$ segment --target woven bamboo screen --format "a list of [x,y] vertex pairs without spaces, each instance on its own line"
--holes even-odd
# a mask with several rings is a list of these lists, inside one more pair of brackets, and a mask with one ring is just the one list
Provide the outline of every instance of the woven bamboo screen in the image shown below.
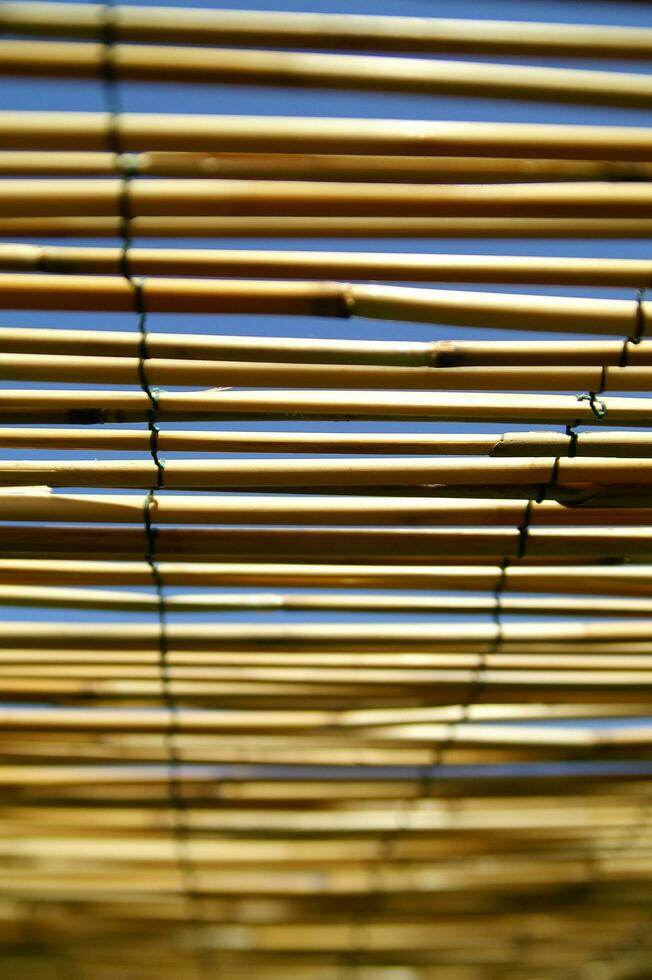
[[[652,392],[652,260],[623,243],[652,233],[652,130],[631,124],[632,110],[652,109],[652,80],[634,66],[652,58],[652,29],[20,1],[1,5],[0,69],[11,106],[11,79],[68,80],[73,96],[94,85],[104,99],[101,111],[0,111],[0,379],[0,602],[12,612],[0,621],[0,972],[10,980],[285,980],[643,980],[651,974]],[[441,96],[544,103],[562,122],[434,121],[423,97],[413,118],[311,115],[255,115],[261,86],[314,90]],[[250,115],[169,113],[171,92],[193,82],[250,85]],[[150,83],[159,111],[128,112],[123,93],[128,82]],[[609,257],[564,257],[564,240],[598,240]],[[505,239],[471,253],[451,254],[455,239]],[[604,122],[568,123],[559,102],[591,119],[608,107]],[[509,241],[546,238],[534,256]]]

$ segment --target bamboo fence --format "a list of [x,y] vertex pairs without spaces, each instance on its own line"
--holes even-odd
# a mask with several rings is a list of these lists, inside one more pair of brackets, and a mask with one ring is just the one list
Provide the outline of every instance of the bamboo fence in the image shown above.
[[[25,980],[551,980],[641,980],[649,973],[652,888],[652,338],[652,260],[617,241],[652,235],[652,132],[617,110],[652,108],[652,84],[638,63],[652,57],[652,28],[46,2],[1,4],[0,78],[69,79],[66,95],[91,84],[102,92],[103,112],[20,110],[0,114],[0,559],[0,974]],[[122,82],[229,84],[514,100],[570,104],[563,123],[491,121],[435,120],[412,100],[397,118],[313,117],[277,115],[123,112]],[[388,247],[398,239],[541,239],[521,248]],[[544,245],[554,240],[611,240],[603,249]]]

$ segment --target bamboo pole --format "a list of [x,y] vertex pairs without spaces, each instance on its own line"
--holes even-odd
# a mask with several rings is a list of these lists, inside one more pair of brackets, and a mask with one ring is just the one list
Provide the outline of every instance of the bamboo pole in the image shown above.
[[[601,299],[475,292],[336,282],[197,279],[160,277],[142,280],[142,296],[148,312],[218,314],[304,315],[346,319],[352,317],[499,329],[624,335],[630,336],[637,332],[640,316],[652,316],[650,301],[637,303],[636,299]],[[38,274],[2,273],[0,277],[0,308],[63,311],[133,312],[133,286],[122,276],[69,276]]]
[[[280,649],[321,650],[390,650],[482,652],[494,642],[500,632],[496,624],[406,623],[396,624],[314,623],[253,625],[249,623],[169,624],[167,634],[171,649],[194,650]],[[45,622],[6,622],[0,623],[0,647],[50,648],[54,649],[81,648],[110,649],[117,645],[131,649],[158,650],[159,625],[146,623],[128,624],[63,622],[55,625]],[[508,652],[511,644],[575,644],[583,642],[595,644],[617,641],[652,641],[652,624],[646,620],[622,623],[579,621],[566,622],[503,624],[501,650]]]
[[[464,96],[607,106],[649,108],[652,103],[652,80],[639,73],[521,65],[485,64],[475,62],[343,54],[218,48],[166,46],[116,43],[110,47],[112,67],[120,81],[137,82],[223,84],[353,90],[429,95]],[[100,78],[106,61],[106,45],[65,41],[0,39],[0,75],[15,77],[94,79]]]
[[[588,239],[649,238],[652,233],[652,220],[645,218],[361,218],[234,217],[220,218],[193,217],[183,218],[169,216],[158,218],[133,218],[130,227],[135,237],[160,238],[365,238],[521,238]],[[30,218],[0,218],[0,236],[14,238],[114,238],[120,236],[121,222],[119,218],[90,218],[83,216],[71,215],[64,217]]]
[[[235,216],[244,213],[262,217],[310,216],[375,217],[473,217],[644,218],[652,216],[652,190],[647,182],[588,182],[480,184],[421,184],[261,180],[191,179],[162,178],[151,180],[135,177],[129,181],[129,206],[134,217],[191,216]],[[0,217],[63,217],[80,213],[92,217],[119,215],[124,182],[117,178],[54,178],[50,179],[4,178],[0,184]]]
[[[157,534],[156,553],[161,559],[234,560],[269,562],[280,553],[295,561],[310,561],[325,553],[332,562],[356,561],[361,558],[417,564],[449,559],[454,552],[457,560],[479,560],[496,562],[519,557],[523,546],[519,530],[423,529],[332,528],[322,529],[302,528],[292,531],[279,528],[180,528],[160,527]],[[147,545],[142,529],[95,524],[89,526],[67,525],[62,527],[37,524],[2,528],[2,550],[6,557],[29,557],[39,555],[57,557],[80,555],[94,559],[106,555],[132,560],[143,554]],[[528,558],[542,560],[600,561],[630,559],[647,561],[652,559],[652,528],[567,528],[563,529],[533,528],[527,536],[526,551]]]
[[[590,565],[528,567],[520,565],[511,565],[503,571],[499,566],[485,563],[480,566],[440,565],[404,567],[394,565],[366,564],[249,563],[213,563],[161,562],[159,568],[165,586],[202,587],[222,586],[251,587],[285,586],[315,588],[339,587],[431,590],[494,591],[501,581],[503,592],[511,592],[652,597],[652,566]],[[152,572],[145,561],[41,559],[0,559],[0,583],[4,585],[152,586]]]
[[[528,395],[472,393],[374,392],[366,391],[262,390],[236,391],[228,389],[210,389],[199,392],[179,392],[161,391],[158,396],[158,418],[161,422],[176,421],[309,419],[360,420],[488,422],[548,425],[649,426],[652,413],[649,398],[609,397],[602,400],[607,408],[605,415],[597,417],[588,401],[569,395]],[[152,403],[143,391],[85,390],[0,389],[0,422],[5,425],[23,423],[89,425],[146,421]]]
[[[169,669],[170,682],[194,681],[198,682],[243,681],[293,683],[335,683],[347,686],[386,685],[407,686],[435,684],[450,671],[478,668],[478,656],[474,654],[442,654],[424,663],[404,663],[399,653],[393,663],[370,664],[364,661],[353,668],[339,663],[313,664],[302,655],[295,655],[294,661],[277,664],[251,662],[247,656],[227,663],[172,664]],[[115,680],[152,681],[160,685],[160,666],[156,664],[124,663],[68,663],[64,655],[62,663],[30,662],[27,668],[20,664],[1,664],[0,669],[0,683],[11,683],[12,679],[42,682],[61,678],[76,683],[91,679],[98,682]],[[574,658],[564,654],[552,655],[488,655],[486,670],[532,671],[535,676],[540,670],[562,674],[566,671],[598,673],[602,671],[626,673],[634,670],[638,679],[642,679],[649,666],[649,655],[579,655]],[[425,726],[407,733],[404,740],[417,739],[421,730],[425,739],[437,738],[437,727]],[[571,747],[592,747],[592,743],[578,737]],[[292,747],[295,754],[303,751],[303,745]],[[443,740],[448,731],[441,729],[440,735]],[[368,737],[373,740],[373,731],[368,731]],[[649,736],[643,741],[649,748]],[[633,736],[630,744],[638,744]],[[510,741],[506,733],[503,741]]]
[[[369,176],[369,162],[365,156],[324,154],[181,153],[152,151],[127,155],[125,159],[112,153],[63,151],[40,152],[20,151],[1,151],[0,156],[0,176],[120,176],[126,163],[132,172],[141,176],[174,177],[220,177],[230,179],[339,180],[367,182]],[[566,180],[649,180],[652,176],[652,165],[622,161],[580,161],[492,158],[437,157],[428,159],[396,156],[375,156],[373,173],[376,181],[440,183]]]
[[[627,526],[652,525],[652,508],[574,508],[550,501],[540,502],[416,498],[307,496],[303,498],[267,495],[248,496],[226,495],[213,496],[157,494],[150,502],[151,521],[158,525],[258,524],[340,526],[345,525],[364,526],[383,525],[432,526],[521,527],[527,519],[529,527]],[[97,523],[142,524],[145,500],[141,495],[123,494],[82,494],[52,493],[48,487],[39,487],[26,492],[4,491],[0,493],[0,522]]]
[[[148,353],[151,358],[176,359],[233,360],[318,364],[373,364],[400,367],[490,367],[617,366],[622,356],[622,341],[490,341],[448,340],[434,341],[335,339],[148,332]],[[0,345],[4,353],[43,353],[61,355],[131,357],[139,355],[140,338],[132,331],[113,331],[81,329],[0,326]],[[628,349],[628,365],[652,366],[652,341],[643,340]]]
[[[649,58],[652,54],[652,31],[643,27],[624,27],[485,20],[299,13],[157,7],[147,9],[121,4],[114,14],[113,29],[118,40],[169,43],[246,45],[294,48],[325,48],[337,50],[386,51],[421,53],[505,54],[605,58]],[[7,31],[18,35],[41,34],[97,40],[102,36],[104,17],[102,4],[86,4],[26,2],[4,4],[3,22]]]
[[[156,275],[279,278],[348,278],[416,282],[482,282],[500,284],[592,285],[637,288],[647,288],[652,276],[652,263],[644,259],[535,257],[396,253],[324,252],[236,249],[178,249],[131,248],[129,252],[130,271],[135,275]],[[122,252],[121,248],[95,248],[1,243],[0,248],[0,268],[5,271],[92,274],[119,274]]]
[[[166,594],[165,607],[168,613],[247,611],[270,612],[338,611],[392,614],[410,613],[467,615],[472,614],[493,614],[497,608],[494,597],[446,597],[413,595],[397,596],[348,592],[344,594],[224,593],[211,592],[207,594],[175,595]],[[0,604],[7,606],[111,610],[126,612],[158,612],[158,599],[151,594],[84,588],[68,588],[16,585],[0,585]],[[502,597],[499,610],[505,615],[524,615],[641,617],[652,614],[652,599],[611,600],[567,598],[524,598]],[[20,658],[23,665],[32,661],[25,653]],[[7,661],[0,653],[0,664]],[[138,656],[130,653],[129,661]]]
[[[135,237],[178,238],[232,238],[253,237],[265,239],[274,238],[343,238],[446,239],[485,238],[582,239],[592,240],[615,239],[648,239],[652,233],[652,220],[644,218],[615,219],[611,218],[481,218],[461,217],[453,219],[408,217],[404,218],[352,217],[183,217],[167,216],[132,218],[130,227]],[[93,217],[71,215],[59,217],[0,217],[0,236],[14,238],[87,238],[118,237],[121,232],[121,220],[116,217]]]
[[[266,361],[167,359],[151,357],[147,361],[147,379],[156,386],[206,386],[255,387],[270,385],[281,388],[312,388],[390,390],[478,391],[497,392],[542,390],[547,391],[593,391],[652,392],[652,366],[602,367],[563,366],[509,367],[397,367],[381,365],[287,363]],[[92,384],[139,385],[141,360],[134,357],[79,356],[69,354],[1,353],[0,358],[0,380],[76,383],[80,378]]]
[[[217,430],[171,430],[166,428],[159,431],[158,444],[160,452],[226,452],[371,454],[486,455],[494,457],[542,456],[645,457],[652,455],[652,435],[644,431],[585,431],[578,433],[573,447],[569,436],[561,432],[509,432],[501,434],[395,433],[221,431]],[[145,429],[73,427],[42,428],[33,426],[25,427],[0,427],[0,447],[58,450],[127,451],[149,452],[151,435]]]
[[[302,679],[305,671],[313,671],[325,680],[334,679],[333,671],[341,671],[337,679],[354,683],[382,678],[390,670],[392,679],[399,683],[411,678],[426,680],[430,670],[442,671],[477,667],[480,655],[487,668],[498,669],[574,671],[587,670],[643,671],[649,668],[649,653],[494,653],[483,655],[472,653],[357,653],[353,668],[349,653],[304,653],[228,652],[184,652],[171,654],[168,665],[174,680],[262,679],[288,681]],[[123,651],[88,651],[34,650],[22,651],[7,649],[0,654],[0,672],[3,677],[35,677],[160,679],[160,666],[155,652]],[[419,725],[407,724],[365,728],[369,738],[398,739],[402,741],[429,739],[434,728],[430,723]],[[176,611],[174,604],[165,611]]]
[[[72,732],[131,733],[165,733],[169,725],[168,712],[162,708],[95,708],[92,712],[82,708],[29,706],[1,707],[0,712],[1,731],[68,733]],[[296,710],[289,712],[268,710],[244,711],[179,708],[178,735],[253,734],[271,736],[287,733],[303,733],[309,736],[312,729],[324,729],[331,732],[345,728],[347,716],[354,718],[365,713],[357,711],[337,715],[329,712]],[[561,728],[560,740],[577,741],[584,739],[586,744],[608,742],[610,730],[587,732],[581,728]],[[487,738],[527,738],[528,726],[511,726],[504,726],[490,726]],[[452,731],[452,739],[482,739],[486,724],[465,724]],[[623,741],[636,743],[638,726],[623,728]],[[540,737],[554,743],[556,727],[540,726]],[[83,783],[87,778],[83,771],[61,766],[62,776],[68,771]],[[372,768],[362,767],[361,780],[378,778]],[[0,778],[6,783],[10,782],[12,774],[9,767],[0,768]],[[56,775],[44,767],[41,779],[56,781]],[[438,813],[449,808],[445,802],[437,800],[433,805]],[[439,737],[445,741],[451,734],[447,726],[441,726]],[[236,775],[236,782],[247,782],[251,773]],[[640,734],[641,740],[649,739],[649,730]],[[477,705],[475,709],[479,715],[486,706]],[[30,770],[25,770],[25,780],[30,781]],[[202,815],[210,822],[211,813]],[[298,774],[309,781],[310,775]],[[201,827],[202,813],[197,815]],[[451,772],[452,779],[460,774]],[[127,771],[122,777],[130,777]],[[443,709],[420,709],[434,711]]]
[[[558,463],[542,457],[505,459],[467,457],[461,460],[453,458],[392,457],[350,458],[342,460],[337,458],[311,459],[167,459],[164,469],[164,484],[167,489],[197,488],[226,489],[245,486],[271,492],[277,487],[300,486],[317,489],[333,486],[369,486],[488,485],[503,486],[536,484],[547,489],[555,476],[559,484],[582,485],[647,487],[652,480],[652,459],[561,458]],[[37,485],[83,487],[148,488],[157,484],[154,460],[30,460],[0,460],[0,486]]]
[[[125,152],[162,151],[382,154],[428,156],[490,156],[527,158],[652,162],[652,136],[645,127],[490,123],[409,120],[268,116],[123,113],[116,122],[117,135]],[[106,113],[1,111],[0,116],[0,150],[52,150],[103,151],[107,150],[107,118]]]

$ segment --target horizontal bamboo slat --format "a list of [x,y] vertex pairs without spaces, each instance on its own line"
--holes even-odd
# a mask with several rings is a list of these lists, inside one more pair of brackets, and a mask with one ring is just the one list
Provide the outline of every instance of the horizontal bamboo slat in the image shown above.
[[[521,367],[618,366],[622,357],[623,344],[621,340],[591,341],[508,341],[442,340],[429,341],[312,338],[178,333],[165,333],[147,330],[147,352],[150,358],[221,360],[351,365],[368,364],[401,367]],[[58,355],[132,357],[140,355],[140,337],[130,330],[120,331],[79,329],[0,326],[0,343],[3,353],[44,353]],[[628,365],[648,367],[652,365],[652,341],[644,339],[628,347]]]
[[[157,417],[161,422],[174,421],[310,419],[445,422],[490,422],[546,425],[649,426],[652,415],[652,408],[648,398],[606,396],[603,400],[607,410],[604,415],[597,416],[588,402],[569,395],[529,395],[474,393],[449,393],[287,390],[263,389],[244,391],[217,388],[194,392],[161,391],[158,395]],[[0,390],[0,422],[4,425],[24,423],[90,425],[146,421],[152,403],[143,391],[5,388]]]
[[[27,151],[1,151],[0,156],[0,176],[119,176],[125,163],[134,174],[157,177],[220,177],[232,179],[340,180],[367,182],[369,175],[369,161],[365,156],[325,154],[180,153],[152,151],[116,157],[113,153],[74,151],[33,152]],[[423,159],[416,157],[378,156],[374,156],[374,176],[377,181],[439,183],[565,180],[645,180],[652,178],[652,165],[622,161],[581,161],[450,157]]]
[[[577,508],[550,501],[540,502],[448,499],[424,497],[402,499],[380,496],[324,496],[291,497],[268,495],[168,495],[160,493],[150,499],[150,516],[153,523],[160,525],[260,524],[315,525],[370,525],[511,527],[518,528],[527,521],[528,527],[629,526],[652,525],[652,508]],[[47,488],[38,488],[25,492],[6,490],[0,493],[0,522],[42,522],[142,524],[146,500],[142,495],[120,494],[83,494],[53,493]]]
[[[484,218],[470,217],[446,218],[310,217],[177,217],[168,215],[164,217],[136,217],[129,222],[134,236],[162,238],[238,238],[242,237],[271,238],[321,238],[367,239],[372,238],[415,239],[520,238],[567,239],[648,239],[652,232],[652,219],[634,217],[625,219],[603,218]],[[116,237],[121,233],[122,221],[117,217],[94,217],[70,215],[58,217],[0,217],[0,234],[4,238],[95,238]]]
[[[336,50],[389,51],[420,53],[447,53],[524,54],[598,58],[646,58],[652,56],[652,31],[643,27],[628,27],[464,19],[327,14],[285,12],[155,7],[151,9],[121,4],[111,18],[115,37],[123,41],[167,42],[195,44],[215,44],[321,48]],[[101,4],[44,3],[23,0],[4,4],[3,15],[6,30],[19,35],[42,34],[95,39],[102,38],[104,29],[104,12]]]
[[[510,592],[652,597],[652,566],[590,565],[527,567],[514,564],[503,570],[499,566],[485,563],[479,566],[444,565],[404,566],[375,564],[271,563],[267,564],[239,562],[221,563],[161,562],[158,567],[165,586],[197,587],[234,586],[333,588],[339,587],[429,590],[494,591],[501,581],[503,592]],[[0,582],[3,586],[37,585],[152,586],[152,571],[145,561],[37,559],[18,559],[0,558]]]
[[[638,302],[634,299],[603,299],[415,288],[405,286],[354,284],[345,282],[202,279],[156,277],[142,280],[142,300],[149,313],[299,315],[346,319],[353,317],[471,327],[620,335],[631,336],[638,331],[640,316],[650,317],[650,301]],[[134,307],[133,287],[123,276],[64,276],[43,274],[0,273],[0,308],[63,311],[132,312]]]
[[[281,459],[237,459],[167,460],[164,467],[165,488],[201,488],[222,489],[246,487],[272,492],[275,488],[302,486],[315,489],[348,486],[355,487],[477,485],[511,486],[521,484],[534,484],[546,489],[554,483],[576,485],[647,487],[652,481],[652,459],[561,458],[557,463],[541,457],[505,459],[467,457],[463,459],[410,457],[336,458],[314,460],[289,457]],[[77,487],[88,486],[148,488],[157,484],[156,467],[153,460],[10,460],[0,460],[0,486],[40,485]]]
[[[648,457],[652,451],[652,436],[644,431],[580,431],[574,443],[564,432],[509,432],[501,434],[393,433],[281,431],[170,430],[166,428],[159,431],[158,446],[161,453],[182,452],[304,453],[430,455],[486,455],[494,457],[535,456]],[[149,452],[151,436],[148,430],[109,427],[20,427],[0,427],[0,447],[17,449],[141,451]]]
[[[416,282],[470,282],[566,285],[591,285],[638,288],[647,288],[652,276],[652,262],[642,259],[625,259],[573,258],[391,253],[332,252],[185,249],[156,249],[132,248],[129,252],[129,267],[133,276],[154,275],[281,278],[348,278]],[[121,249],[90,248],[2,243],[0,247],[0,268],[4,271],[92,274],[116,274],[120,273]]]
[[[525,615],[639,617],[652,614],[652,599],[586,599],[557,597],[551,598],[529,598],[501,597],[499,604],[493,597],[447,597],[414,595],[394,596],[385,594],[347,593],[229,593],[212,591],[208,593],[165,595],[166,613],[245,611],[267,612],[344,611],[355,613],[379,613],[388,614],[417,613],[467,615],[472,614],[493,614],[498,607],[503,615]],[[9,606],[118,610],[124,612],[158,612],[158,598],[149,592],[126,592],[113,589],[71,588],[19,585],[0,585],[0,605]],[[19,660],[24,664],[32,661],[23,652]],[[128,660],[137,659],[137,655],[131,654]],[[0,653],[0,664],[6,660]]]
[[[485,64],[475,62],[343,54],[218,48],[166,46],[116,43],[111,48],[111,63],[118,79],[126,82],[193,83],[357,90],[424,95],[466,96],[607,106],[649,108],[652,101],[652,80],[639,73],[517,65]],[[65,41],[13,40],[0,42],[0,75],[12,77],[62,78],[94,80],[101,75],[107,58],[105,45]]]
[[[256,387],[262,386],[345,389],[364,388],[371,390],[496,391],[501,392],[543,390],[548,391],[589,391],[652,392],[652,366],[566,367],[539,366],[535,367],[399,367],[379,365],[288,363],[264,361],[174,359],[148,358],[146,368],[148,381],[157,386],[203,386]],[[141,360],[135,357],[80,356],[68,354],[0,353],[0,380],[76,383],[81,379],[91,384],[139,385]]]
[[[652,218],[652,189],[649,182],[569,182],[486,184],[421,184],[262,180],[190,179],[163,178],[152,180],[135,177],[128,182],[129,209],[135,218],[169,215],[181,217],[250,215],[256,217],[326,216],[339,217],[393,217],[616,218]],[[116,178],[54,178],[50,179],[4,178],[0,183],[0,217],[43,218],[83,214],[90,217],[119,216],[124,182]]]
[[[347,118],[181,114],[122,113],[115,122],[116,132],[124,151],[323,153],[411,155],[422,156],[491,156],[583,160],[608,160],[652,163],[652,135],[645,127],[621,126],[493,123]],[[106,151],[108,118],[104,112],[15,111],[0,111],[0,150],[45,150]]]

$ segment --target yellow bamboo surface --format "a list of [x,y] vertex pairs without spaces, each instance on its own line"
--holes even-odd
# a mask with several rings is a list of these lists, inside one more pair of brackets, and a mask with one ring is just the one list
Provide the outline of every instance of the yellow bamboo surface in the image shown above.
[[[601,400],[606,408],[604,415],[596,414],[588,399],[579,400],[575,395],[459,393],[390,392],[262,389],[240,390],[213,388],[197,392],[158,392],[157,416],[160,421],[198,421],[214,419],[247,420],[303,419],[486,422],[549,425],[648,426],[652,414],[649,398],[607,396]],[[146,421],[152,403],[144,392],[97,389],[5,389],[0,389],[0,422],[6,425],[18,423],[79,424],[86,425]]]
[[[166,585],[201,587],[230,586],[241,587],[302,586],[317,588],[336,588],[346,586],[363,589],[381,588],[391,590],[447,590],[449,586],[460,591],[494,591],[501,581],[505,592],[577,594],[581,585],[582,593],[604,596],[652,597],[652,566],[643,564],[607,566],[587,565],[530,567],[511,564],[506,570],[485,561],[478,566],[453,564],[410,567],[378,564],[271,563],[223,562],[214,563],[160,562],[160,574]],[[151,570],[145,561],[133,561],[61,559],[16,559],[0,558],[0,585],[54,585],[151,586]]]
[[[153,249],[131,248],[129,254],[130,270],[135,276],[173,274],[187,276],[288,278],[305,277],[365,279],[416,282],[471,282],[606,286],[637,288],[646,288],[652,275],[652,262],[643,259],[547,258],[538,257],[392,253],[330,252],[183,249]],[[0,268],[4,271],[99,274],[115,274],[120,271],[121,249],[89,248],[2,243],[0,247]]]
[[[203,386],[256,387],[262,386],[345,389],[362,388],[371,390],[500,391],[594,391],[652,392],[652,366],[604,367],[452,367],[404,367],[340,364],[315,364],[226,360],[210,360],[151,358],[147,362],[147,377],[151,384],[170,386]],[[138,358],[17,353],[1,353],[0,358],[0,380],[21,381],[74,382],[82,376],[87,384],[138,385],[140,362]]]
[[[435,526],[520,527],[526,519],[529,527],[625,526],[652,525],[652,508],[585,507],[579,508],[550,501],[537,503],[505,500],[450,499],[425,497],[345,496],[316,495],[290,498],[283,495],[235,495],[159,494],[151,499],[151,520],[160,525],[243,525],[344,525]],[[37,487],[26,491],[7,489],[0,493],[0,521],[142,524],[145,499],[143,495],[121,494],[84,494],[52,493],[49,487]]]
[[[652,190],[647,182],[615,182],[605,181],[487,184],[421,184],[270,180],[187,179],[162,178],[151,180],[135,177],[129,181],[129,207],[134,217],[180,216],[236,216],[243,213],[254,216],[415,217],[531,217],[536,218],[555,217],[648,218],[652,216]],[[50,179],[4,178],[0,184],[0,217],[60,217],[82,213],[89,216],[111,216],[119,213],[123,184],[120,178],[54,178]]]
[[[623,219],[607,218],[480,218],[472,217],[446,218],[310,217],[207,217],[203,216],[177,217],[168,215],[163,217],[136,217],[129,222],[133,235],[166,239],[175,238],[307,238],[413,238],[422,239],[441,238],[464,239],[468,238],[619,239],[648,239],[652,232],[652,219],[635,217]],[[60,217],[0,217],[0,234],[4,237],[111,238],[120,234],[122,223],[118,217],[95,217],[69,215]]]
[[[465,19],[326,14],[159,7],[151,9],[121,4],[111,17],[115,36],[124,41],[132,41],[274,46],[289,48],[317,48],[425,53],[471,53],[528,54],[598,58],[646,58],[652,55],[652,30],[643,28]],[[3,21],[7,30],[18,35],[43,34],[96,39],[102,36],[105,22],[102,4],[45,3],[23,0],[6,3],[3,9]]]
[[[414,120],[181,114],[122,113],[115,126],[124,151],[242,152],[383,154],[429,156],[451,155],[520,157],[554,159],[652,162],[652,135],[645,127],[619,126],[418,121]],[[107,114],[91,112],[49,112],[4,110],[0,112],[0,150],[107,150]]]
[[[636,332],[640,315],[650,316],[650,300],[638,302],[634,299],[601,299],[433,289],[323,281],[290,281],[203,279],[156,277],[142,280],[143,301],[149,313],[301,315],[347,319],[356,315],[362,318],[502,329],[624,335],[629,336]],[[12,309],[133,312],[133,286],[122,276],[94,276],[3,273],[0,277],[0,308]]]
[[[624,350],[622,340],[592,341],[533,341],[439,340],[431,341],[342,339],[177,333],[163,333],[152,330],[147,332],[147,352],[149,358],[185,360],[275,362],[298,364],[376,365],[406,368],[512,367],[563,368],[579,366],[618,367]],[[0,326],[0,341],[4,355],[12,353],[115,357],[139,357],[141,340],[133,331],[125,331]],[[628,364],[637,367],[652,367],[652,341],[643,339],[628,350]],[[622,433],[620,437],[623,445],[631,438],[640,438],[641,434]],[[624,376],[617,373],[612,376],[619,380]]]
[[[433,434],[428,432],[396,433],[279,431],[245,430],[230,431],[214,430],[177,430],[165,428],[159,431],[158,446],[161,452],[227,452],[372,454],[389,453],[396,455],[487,455],[493,457],[544,456],[647,457],[652,449],[652,437],[645,431],[581,431],[573,441],[570,435],[557,431],[508,432],[500,434]],[[96,428],[89,426],[47,428],[31,426],[0,427],[0,446],[13,449],[149,451],[151,437],[148,430],[110,427]]]
[[[652,102],[652,80],[639,73],[478,63],[461,61],[340,54],[302,53],[218,48],[117,44],[111,48],[111,60],[118,78],[125,81],[176,83],[214,83],[243,85],[360,90],[413,94],[470,96],[624,107],[648,108]],[[12,40],[0,42],[0,75],[55,78],[96,79],[106,59],[105,45],[63,41]]]
[[[127,163],[133,172],[142,176],[167,177],[220,177],[234,179],[274,179],[367,181],[369,174],[369,160],[363,156],[336,154],[215,153],[154,151],[117,156],[111,153],[85,151],[0,151],[0,175],[5,176],[108,176],[122,173],[122,166]],[[565,180],[643,180],[652,177],[652,165],[622,161],[581,161],[533,159],[441,157],[425,159],[410,157],[375,155],[374,160],[374,176],[377,181],[439,183]]]

